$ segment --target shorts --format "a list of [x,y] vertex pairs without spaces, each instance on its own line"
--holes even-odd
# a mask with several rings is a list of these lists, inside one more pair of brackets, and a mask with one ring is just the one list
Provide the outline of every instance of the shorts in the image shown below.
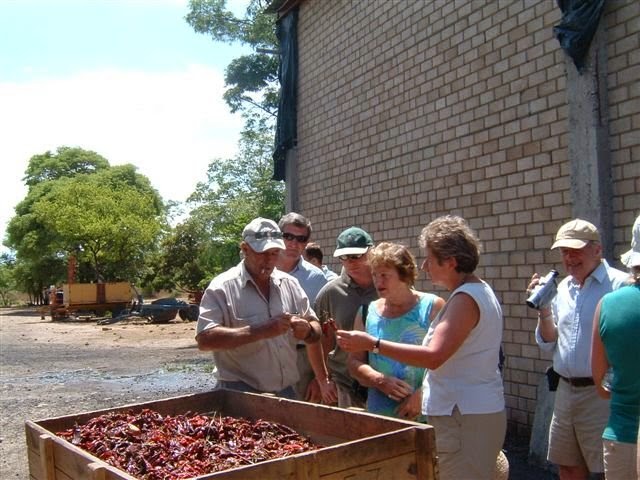
[[549,445],[547,459],[554,464],[564,466],[581,466],[586,468],[592,473],[602,473],[604,469],[602,447],[602,435],[608,419],[609,411],[609,402],[597,395],[595,386],[578,387],[572,386],[564,380],[560,380],[555,398],[554,409],[549,432]]
[[607,480],[638,480],[638,473],[636,469],[637,465],[637,445],[634,443],[625,443],[608,440],[603,440],[603,448],[605,476]]

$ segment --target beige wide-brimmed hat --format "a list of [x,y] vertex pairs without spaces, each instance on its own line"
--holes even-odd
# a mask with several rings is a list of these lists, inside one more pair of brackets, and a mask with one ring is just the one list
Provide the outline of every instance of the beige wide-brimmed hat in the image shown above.
[[591,241],[600,241],[600,236],[596,227],[590,222],[580,219],[574,219],[561,226],[556,235],[555,241],[551,247],[553,249],[563,247],[565,248],[580,249],[584,247]]

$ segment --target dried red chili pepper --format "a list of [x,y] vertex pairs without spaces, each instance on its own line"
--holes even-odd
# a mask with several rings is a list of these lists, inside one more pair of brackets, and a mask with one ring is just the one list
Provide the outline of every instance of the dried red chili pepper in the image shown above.
[[263,461],[280,458],[320,448],[286,425],[262,420],[252,422],[246,419],[223,416],[208,416],[190,413],[174,416],[163,416],[148,408],[136,413],[130,410],[122,413],[110,413],[95,417],[84,424],[56,433],[60,437],[89,452],[106,462],[142,480],[180,480]]
[[338,329],[337,325],[334,319],[332,318],[328,318],[322,322],[322,331],[324,335],[328,335],[330,332],[335,333]]

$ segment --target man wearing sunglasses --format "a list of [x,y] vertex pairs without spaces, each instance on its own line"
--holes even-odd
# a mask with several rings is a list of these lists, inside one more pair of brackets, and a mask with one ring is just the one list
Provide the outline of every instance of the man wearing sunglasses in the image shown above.
[[285,398],[296,398],[294,386],[300,377],[296,366],[296,345],[299,340],[310,343],[319,341],[321,334],[320,325],[307,297],[297,280],[275,268],[281,252],[285,247],[280,229],[272,220],[257,217],[244,228],[240,245],[244,258],[238,265],[215,277],[205,291],[201,302],[196,337],[199,349],[205,351],[212,351],[216,368],[215,374],[222,388],[253,392],[269,392]]
[[[319,291],[327,282],[325,275],[321,270],[304,259],[303,253],[312,233],[311,222],[305,217],[295,212],[290,212],[283,216],[278,224],[283,236],[285,249],[280,251],[279,259],[276,265],[278,269],[296,278],[305,292],[312,305]],[[314,373],[309,362],[304,341],[299,341],[297,347],[297,362],[300,378],[295,387],[298,399],[316,402],[320,402],[321,394],[317,385],[313,384],[309,387],[314,377]]]
[[[327,352],[326,365],[329,371],[332,387],[336,389],[338,406],[343,408],[354,407],[365,408],[364,400],[358,396],[354,381],[349,375],[347,367],[347,353],[341,350],[335,341],[335,329],[353,330],[356,313],[363,305],[367,305],[378,297],[367,260],[368,251],[374,245],[370,234],[358,227],[350,227],[342,232],[337,238],[334,257],[338,257],[343,267],[339,277],[331,281],[319,292],[313,307],[323,324],[323,335],[322,346],[318,343],[306,346],[315,372],[322,366],[316,366],[318,351],[322,350],[319,355],[322,359],[323,351]],[[323,401],[327,404],[327,400],[323,395]]]

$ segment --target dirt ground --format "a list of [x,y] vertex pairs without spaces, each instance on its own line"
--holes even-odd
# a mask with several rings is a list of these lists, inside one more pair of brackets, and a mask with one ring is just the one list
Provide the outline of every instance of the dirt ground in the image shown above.
[[42,320],[36,309],[16,311],[0,310],[0,479],[29,479],[24,430],[24,421],[69,415],[209,390],[215,386],[211,371],[211,356],[198,351],[194,338],[195,322],[182,322],[179,318],[167,324],[150,324],[140,319],[101,326],[95,320],[51,322],[49,318]]
[[[120,406],[210,390],[216,386],[211,374],[212,364],[210,355],[198,351],[194,338],[195,322],[182,322],[179,317],[167,324],[150,324],[143,320],[130,320],[109,325],[98,325],[95,319],[52,322],[49,318],[42,320],[36,309],[0,310],[0,479],[29,479],[24,430],[24,420],[37,420]],[[555,478],[548,472],[527,464],[527,446],[517,442],[507,442],[505,449],[511,465],[510,480],[549,480]]]

